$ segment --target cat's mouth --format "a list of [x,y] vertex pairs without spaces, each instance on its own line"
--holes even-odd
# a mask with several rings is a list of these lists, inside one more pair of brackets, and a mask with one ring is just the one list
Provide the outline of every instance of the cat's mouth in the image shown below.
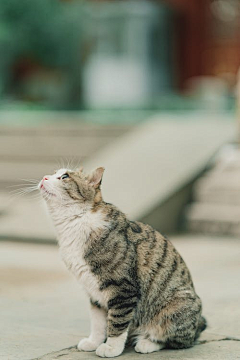
[[56,194],[52,193],[46,189],[43,185],[42,183],[40,188],[46,195],[51,196],[57,197],[56,196]]

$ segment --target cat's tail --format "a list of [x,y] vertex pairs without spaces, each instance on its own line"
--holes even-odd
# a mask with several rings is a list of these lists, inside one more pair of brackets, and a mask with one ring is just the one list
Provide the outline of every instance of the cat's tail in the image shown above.
[[202,316],[201,317],[199,323],[199,324],[198,328],[200,332],[201,332],[205,330],[207,326],[207,322],[205,318]]
[[200,336],[201,332],[203,332],[207,327],[207,322],[206,320],[202,315],[199,321],[198,327],[195,339],[196,341],[199,336]]

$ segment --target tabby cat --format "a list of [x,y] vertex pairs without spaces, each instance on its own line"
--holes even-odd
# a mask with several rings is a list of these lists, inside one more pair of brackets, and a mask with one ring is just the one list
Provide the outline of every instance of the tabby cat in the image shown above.
[[191,276],[187,267],[180,255],[169,240],[151,227],[142,223],[128,220],[124,214],[113,205],[103,201],[100,187],[104,168],[100,167],[89,175],[84,174],[82,169],[78,170],[60,169],[52,175],[45,176],[39,184],[39,189],[46,202],[56,230],[62,258],[68,268],[83,286],[89,297],[91,306],[91,333],[89,337],[81,340],[78,345],[79,351],[95,351],[99,357],[114,357],[120,355],[123,351],[127,340],[135,345],[135,351],[141,353],[150,353],[165,348],[181,349],[191,347],[199,336],[206,326],[206,321],[201,314],[202,307],[200,299],[195,292]]

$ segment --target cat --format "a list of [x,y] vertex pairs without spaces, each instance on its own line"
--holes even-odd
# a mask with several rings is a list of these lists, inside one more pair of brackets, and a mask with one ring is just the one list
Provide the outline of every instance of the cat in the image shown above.
[[60,169],[52,175],[45,176],[38,185],[41,193],[47,204],[48,210],[55,226],[62,259],[68,268],[82,285],[89,296],[91,312],[91,333],[89,337],[81,340],[78,345],[79,351],[95,351],[99,357],[112,357],[119,356],[123,351],[127,342],[134,344],[136,353],[150,353],[164,348],[181,349],[191,347],[202,332],[206,327],[206,319],[201,315],[202,307],[201,301],[195,291],[190,273],[184,261],[170,241],[150,226],[136,221],[131,221],[118,209],[113,205],[102,200],[101,185],[104,168],[100,167],[87,176],[82,169],[78,170]]

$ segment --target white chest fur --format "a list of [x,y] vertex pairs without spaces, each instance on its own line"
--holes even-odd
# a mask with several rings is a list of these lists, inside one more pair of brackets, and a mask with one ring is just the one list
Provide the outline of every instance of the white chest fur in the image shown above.
[[56,213],[51,211],[57,232],[61,256],[68,269],[70,270],[94,301],[98,301],[102,306],[106,306],[107,301],[104,295],[104,293],[99,290],[99,285],[98,280],[91,271],[83,256],[84,250],[88,245],[88,239],[91,232],[98,229],[102,229],[108,226],[108,223],[104,220],[101,212],[91,212],[90,210],[82,214],[78,212],[73,213],[71,208],[71,215],[66,213],[66,211]]

